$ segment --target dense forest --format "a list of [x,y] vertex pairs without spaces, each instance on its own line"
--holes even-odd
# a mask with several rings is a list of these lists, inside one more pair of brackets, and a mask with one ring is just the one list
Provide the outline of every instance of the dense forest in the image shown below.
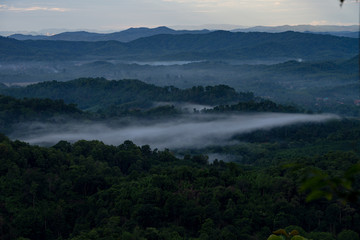
[[116,106],[123,109],[130,108],[149,108],[156,102],[188,102],[207,105],[212,105],[233,103],[241,101],[246,101],[255,100],[254,94],[250,92],[237,92],[232,88],[226,85],[208,86],[196,86],[186,89],[180,89],[172,86],[166,87],[159,87],[152,84],[147,84],[138,80],[129,80],[109,81],[103,78],[82,78],[65,82],[49,81],[31,85],[21,88],[1,88],[0,93],[20,98],[25,97],[31,97],[57,99],[63,99],[67,104],[76,103],[80,109],[94,111],[112,106]]
[[[86,111],[97,112],[110,116],[119,115],[134,110],[143,110],[153,108],[159,103],[165,103],[165,105],[172,105],[178,102],[184,102],[204,105],[211,107],[218,105],[234,105],[240,102],[247,102],[248,106],[243,106],[243,110],[260,111],[262,107],[264,111],[289,112],[304,112],[304,108],[309,109],[314,112],[331,112],[347,116],[357,116],[360,112],[360,107],[349,101],[344,99],[340,102],[325,98],[326,95],[325,90],[318,90],[324,92],[323,98],[314,103],[310,98],[315,99],[306,93],[297,93],[309,97],[304,99],[304,102],[311,101],[311,106],[307,108],[301,103],[296,107],[292,104],[274,104],[272,100],[262,97],[257,97],[253,92],[237,91],[233,88],[223,84],[212,86],[195,86],[183,89],[172,86],[161,87],[143,82],[138,80],[113,80],[109,81],[104,78],[81,78],[65,82],[53,81],[48,81],[30,85],[25,87],[0,87],[0,94],[8,95],[19,98],[47,98],[55,100],[61,100],[68,104],[75,104],[81,109]],[[342,88],[338,87],[336,93],[338,95],[343,96],[341,92]],[[213,111],[223,111],[225,107],[218,107]],[[349,87],[356,91],[354,87],[349,83]],[[263,106],[266,102],[271,104],[268,106]],[[273,110],[269,109],[272,103]],[[347,92],[347,87],[342,89]]]
[[[92,122],[110,121],[127,117],[138,119],[164,119],[178,117],[184,114],[200,113],[205,114],[214,114],[236,112],[268,112],[301,113],[306,111],[293,106],[278,104],[271,101],[254,96],[252,92],[238,92],[226,85],[210,86],[198,86],[187,89],[180,89],[173,87],[159,87],[134,80],[109,81],[102,78],[84,78],[66,82],[53,81],[41,83],[22,88],[10,88],[4,87],[0,92],[21,98],[0,95],[0,132],[10,134],[15,128],[19,128],[18,124],[32,122],[65,123],[72,120],[77,121],[85,120]],[[31,96],[38,98],[27,98]]]
[[[346,115],[358,116],[359,112],[356,108],[354,101],[358,100],[359,56],[356,51],[351,58],[345,59],[314,61],[304,61],[300,58],[277,58],[265,60],[247,60],[195,61],[124,61],[120,60],[88,61],[55,61],[45,62],[41,61],[9,62],[0,65],[0,81],[12,86],[18,84],[28,84],[51,80],[64,81],[81,78],[85,76],[95,78],[102,77],[108,79],[137,79],[144,83],[159,86],[173,86],[180,89],[188,89],[194,86],[214,86],[225,85],[230,86],[238,92],[252,92],[256,95],[283,104],[295,104],[313,111],[331,112]],[[68,98],[48,86],[66,88],[59,83],[32,86],[29,90],[35,91],[37,95],[25,94],[12,95],[19,97],[46,97]],[[95,84],[88,79],[88,84],[77,84],[71,80],[67,87],[72,88],[88,88]],[[105,85],[115,88],[122,88],[123,84],[99,84],[100,89]],[[6,94],[12,94],[10,89],[0,85],[1,93]],[[146,87],[134,82],[131,85],[138,89]],[[53,91],[48,93],[40,93],[39,87]],[[27,90],[16,90],[21,93]],[[150,85],[146,88],[152,91]],[[224,104],[219,101],[214,104]],[[73,98],[70,102],[77,100]]]
[[[35,146],[1,135],[0,140],[0,220],[0,234],[2,239],[72,239],[253,239],[266,239],[276,230],[282,228],[289,232],[295,230],[308,239],[349,240],[358,240],[360,216],[359,207],[360,121],[355,118],[345,118],[324,122],[298,124],[254,131],[235,135],[233,144],[193,149],[162,150],[152,149],[149,145],[137,146],[130,140],[118,145],[107,145],[99,141],[88,141],[82,140],[74,142],[61,141],[50,147]],[[304,112],[292,106],[285,106],[255,97],[250,93],[239,94],[227,86],[199,87],[183,90],[150,86],[157,94],[147,92],[150,97],[174,95],[181,99],[185,96],[203,103],[235,98],[244,100],[234,104],[219,105],[213,108],[195,112],[192,114],[204,114],[256,112]],[[25,120],[66,121],[64,116],[92,121],[111,117],[95,111],[85,112],[61,100],[41,99],[19,99],[1,95],[2,127]],[[184,114],[173,106],[166,105],[133,112],[120,112],[112,117],[117,117],[129,114],[133,117],[168,116]],[[99,84],[105,89],[108,84],[116,85],[122,83],[114,81],[105,82],[101,79],[89,80],[80,79],[67,84],[78,84],[93,83],[100,91]],[[60,84],[56,82],[38,84],[51,88]],[[130,88],[143,84],[137,81],[128,81]],[[309,182],[316,182],[315,186],[309,187]],[[81,100],[81,92],[77,93]]]
[[[331,175],[340,176],[347,169],[360,161],[358,146],[354,145],[352,150],[340,150],[338,143],[346,146],[348,142],[356,141],[360,134],[360,125],[358,121],[345,121],[309,129],[305,133],[301,127],[297,134],[292,134],[287,146],[276,146],[289,137],[282,130],[262,133],[278,139],[266,142],[269,154],[255,155],[251,164],[240,164],[216,160],[210,163],[206,155],[186,155],[181,158],[177,157],[169,150],[160,151],[146,146],[137,146],[129,140],[118,146],[110,146],[98,141],[80,141],[73,143],[62,141],[50,148],[34,146],[18,141],[10,141],[6,136],[1,136],[0,150],[1,161],[0,178],[1,204],[0,212],[2,217],[0,228],[2,239],[205,239],[266,239],[275,229],[284,228],[290,231],[296,229],[305,237],[312,239],[358,239],[360,214],[357,200],[341,203],[338,195],[330,201],[322,199],[306,202],[306,192],[300,192],[299,188],[311,169],[321,169]],[[322,139],[330,139],[333,151],[307,158],[298,151],[301,144],[305,146],[311,144],[312,149],[322,149]],[[250,140],[255,144],[260,133],[242,137]],[[358,177],[353,183],[353,189],[359,188]],[[290,163],[297,164],[296,168],[283,166]],[[346,135],[349,126],[353,126],[351,135]],[[321,137],[315,137],[314,128]]]
[[[230,22],[240,8],[242,17],[262,15],[272,6],[277,15],[272,21],[297,21],[301,18],[321,24],[326,22],[317,17],[322,4],[271,2],[257,3],[247,10],[244,4],[227,1],[201,0],[197,2],[165,0],[156,3],[108,3],[96,6],[93,2],[81,7],[81,2],[52,4],[43,1],[0,5],[0,12],[11,18],[15,16],[30,31],[36,24],[36,29],[47,26],[79,26],[103,29],[102,34],[82,31],[53,34],[56,29],[45,29],[41,35],[25,35],[3,30],[14,30],[17,20],[2,26],[0,41],[0,240],[360,240],[360,153],[359,26],[296,25],[243,27],[229,31],[212,29],[226,29],[232,25],[214,25],[208,30],[174,30],[167,27],[148,28],[142,27],[107,34],[105,29],[126,26],[133,17],[138,25],[152,14],[156,17],[145,22],[178,22],[184,17],[188,19],[182,23],[201,24],[212,17]],[[327,15],[327,20],[334,22],[352,22],[345,0],[335,0],[347,17]],[[105,16],[99,22],[83,21],[90,16]],[[288,18],[294,6],[298,20]],[[70,21],[54,22],[61,15]]]
[[10,133],[13,129],[13,125],[18,124],[23,122],[34,121],[41,121],[43,122],[48,121],[53,122],[60,121],[64,121],[64,117],[70,118],[83,119],[91,117],[89,114],[84,112],[79,109],[73,104],[65,104],[63,100],[39,99],[30,98],[18,99],[8,96],[0,95],[0,132],[5,133]]

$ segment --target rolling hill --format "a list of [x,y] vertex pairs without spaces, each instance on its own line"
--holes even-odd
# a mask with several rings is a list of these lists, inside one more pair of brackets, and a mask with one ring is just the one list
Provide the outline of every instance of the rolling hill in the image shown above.
[[51,81],[35,84],[20,88],[8,88],[0,89],[0,93],[20,98],[27,97],[47,98],[52,99],[63,99],[65,103],[74,103],[78,105],[80,109],[95,110],[112,106],[116,106],[124,108],[128,108],[151,107],[156,102],[188,102],[211,105],[232,103],[240,101],[247,101],[255,99],[252,93],[245,92],[241,93],[237,92],[232,88],[225,85],[202,87],[194,87],[182,90],[174,87],[159,87],[151,84],[147,84],[138,80],[129,80],[109,81],[103,78],[81,78],[70,81],[64,82]]
[[139,39],[126,43],[115,41],[85,42],[73,41],[55,41],[35,40],[19,41],[15,39],[0,37],[0,60],[69,60],[109,58],[120,59],[142,59],[185,60],[222,59],[256,59],[263,58],[267,59],[284,57],[293,58],[301,58],[307,60],[332,59],[352,57],[359,52],[358,39],[324,35],[294,32],[272,33],[244,33],[240,32],[236,33],[225,31],[217,31],[204,34],[182,34],[178,35],[168,34],[161,34]]
[[142,27],[138,28],[130,28],[122,31],[111,33],[94,33],[85,31],[65,32],[49,36],[43,35],[32,35],[16,34],[10,35],[10,37],[19,40],[50,40],[73,41],[114,41],[127,42],[135,40],[139,38],[151,36],[161,34],[200,34],[209,33],[209,30],[174,30],[167,27],[161,26],[163,27],[151,28]]

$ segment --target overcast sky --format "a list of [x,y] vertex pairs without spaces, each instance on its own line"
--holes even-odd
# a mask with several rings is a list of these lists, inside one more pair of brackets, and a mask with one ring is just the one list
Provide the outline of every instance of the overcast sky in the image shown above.
[[35,31],[52,28],[76,30],[95,30],[100,31],[125,29],[130,27],[183,26],[196,26],[208,24],[226,24],[246,26],[266,25],[266,26],[287,24],[292,25],[306,24],[327,25],[345,25],[358,24],[359,18],[359,3],[354,0],[346,0],[344,5],[340,8],[338,0],[0,0],[0,31],[18,31],[22,30]]

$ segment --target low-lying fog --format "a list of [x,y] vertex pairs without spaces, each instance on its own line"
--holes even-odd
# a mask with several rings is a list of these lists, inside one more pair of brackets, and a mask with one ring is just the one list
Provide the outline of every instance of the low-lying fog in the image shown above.
[[[205,62],[202,60],[198,60],[200,61],[123,61],[119,63],[132,64],[142,65],[157,66],[167,66],[180,65],[184,65],[194,63]],[[114,63],[116,63],[116,61],[111,62]]]
[[47,146],[56,144],[59,140],[64,140],[72,142],[83,139],[88,140],[100,140],[107,144],[116,145],[122,144],[126,140],[130,140],[139,145],[149,145],[153,148],[163,149],[166,148],[172,149],[187,148],[201,148],[213,145],[225,145],[234,142],[230,139],[236,134],[250,132],[255,130],[272,128],[292,124],[306,122],[319,122],[337,118],[335,115],[318,115],[274,113],[259,113],[255,114],[227,115],[209,115],[199,114],[187,115],[180,117],[176,120],[172,120],[159,122],[136,122],[125,126],[120,124],[115,127],[105,123],[81,123],[53,124],[35,123],[19,125],[17,130],[10,137],[14,139],[18,139],[32,144],[43,145]]

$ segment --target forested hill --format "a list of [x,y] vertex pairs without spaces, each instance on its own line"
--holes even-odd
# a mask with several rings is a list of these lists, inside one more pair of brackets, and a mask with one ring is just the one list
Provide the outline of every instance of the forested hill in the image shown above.
[[208,113],[218,113],[239,112],[277,112],[296,113],[302,110],[294,106],[285,105],[277,104],[269,100],[262,100],[258,102],[252,101],[244,102],[240,102],[236,104],[230,105],[220,105],[210,109],[205,109],[201,112]]
[[79,119],[80,118],[85,117],[86,114],[80,110],[73,104],[65,104],[62,100],[40,99],[30,98],[32,99],[17,99],[12,97],[0,95],[0,132],[9,132],[12,125],[13,124],[29,121],[47,121],[59,117],[71,117]]
[[0,37],[0,59],[5,60],[33,60],[86,59],[97,57],[114,57],[124,59],[129,58],[134,59],[135,57],[139,59],[152,58],[172,60],[177,59],[193,60],[214,59],[253,59],[264,58],[269,59],[283,57],[287,58],[320,59],[327,59],[346,58],[351,57],[359,52],[358,39],[306,33],[291,32],[275,33],[244,33],[240,32],[236,33],[225,31],[216,31],[205,34],[182,34],[178,35],[168,34],[162,34],[139,39],[126,43],[115,41],[89,42],[56,41],[34,40],[20,41],[13,39]]
[[128,42],[139,38],[151,36],[161,34],[202,34],[209,33],[211,30],[174,30],[167,27],[161,26],[163,27],[151,28],[142,27],[138,28],[130,28],[123,31],[110,33],[95,33],[83,31],[71,32],[65,32],[49,36],[43,35],[38,35],[38,36],[18,34],[11,35],[10,37],[19,40],[52,40],[75,41],[107,41],[114,40],[122,42]]
[[[39,98],[29,98],[19,99],[9,96],[0,95],[0,133],[10,134],[16,129],[22,131],[18,124],[45,123],[62,123],[76,121],[97,122],[105,120],[115,121],[120,118],[124,120],[130,118],[134,120],[162,120],[182,116],[181,114],[197,113],[208,114],[232,112],[274,112],[297,113],[305,111],[292,106],[283,105],[256,97],[251,93],[238,93],[228,87],[223,85],[211,87],[195,87],[190,89],[182,90],[170,87],[166,88],[161,88],[134,80],[114,81],[109,81],[102,79],[80,79],[65,88],[56,86],[57,82],[51,82],[39,84],[38,92],[32,89],[25,91],[24,95],[31,95],[35,92]],[[73,103],[67,104],[61,99],[61,94],[68,97],[67,101],[73,101],[86,105],[88,111],[82,111]],[[114,89],[113,95],[107,95],[106,89],[111,88],[119,82],[126,85]],[[209,106],[199,105],[195,103],[212,103],[216,105],[213,109]],[[236,100],[236,104],[230,105],[221,105],[225,102],[232,103]],[[24,88],[15,88],[15,90],[24,90]],[[153,102],[158,100],[169,102]],[[102,89],[99,94],[98,89]],[[111,83],[108,85],[103,83]],[[53,100],[48,97],[53,97]]]
[[[110,146],[98,141],[79,141],[73,144],[63,141],[50,148],[34,146],[18,141],[11,141],[0,133],[0,197],[1,233],[1,239],[6,240],[20,239],[43,240],[67,239],[72,240],[90,239],[103,240],[128,239],[267,239],[271,232],[283,227],[289,232],[295,229],[308,239],[321,240],[353,240],[358,239],[360,215],[359,208],[354,204],[342,204],[335,200],[331,201],[321,200],[309,203],[305,201],[305,194],[298,191],[302,178],[310,169],[309,164],[325,170],[332,175],[337,175],[360,160],[358,153],[344,150],[308,157],[314,150],[323,149],[322,141],[330,142],[339,150],[339,144],[349,147],[348,138],[356,139],[356,135],[332,134],[341,129],[342,123],[337,123],[329,132],[325,127],[313,141],[302,136],[315,131],[298,131],[292,140],[284,143],[256,144],[252,150],[248,152],[252,162],[259,161],[257,166],[246,166],[216,160],[209,165],[206,156],[201,155],[178,158],[168,150],[163,151],[153,150],[147,145],[139,147],[128,140],[117,146]],[[282,167],[282,160],[299,166],[295,171]],[[260,149],[265,148],[266,152],[256,153]],[[246,153],[243,147],[235,149]],[[359,186],[357,181],[354,188]]]
[[109,81],[103,78],[83,78],[65,82],[52,81],[35,84],[20,88],[4,88],[0,90],[2,94],[8,95],[20,98],[28,97],[58,99],[62,99],[67,103],[75,103],[82,109],[90,109],[95,110],[115,105],[120,106],[125,104],[130,107],[140,107],[147,108],[152,106],[154,102],[189,102],[201,104],[214,105],[233,103],[254,100],[254,93],[246,92],[237,92],[232,88],[225,85],[211,86],[204,87],[200,86],[182,90],[174,87],[159,87],[136,80],[116,80]]
[[44,99],[28,98],[20,99],[12,98],[14,97],[0,95],[0,106],[1,111],[11,110],[15,110],[19,112],[30,111],[38,113],[36,114],[49,113],[57,113],[61,114],[66,113],[81,113],[81,110],[77,109],[75,104],[65,104],[63,100],[59,99],[58,100]]

